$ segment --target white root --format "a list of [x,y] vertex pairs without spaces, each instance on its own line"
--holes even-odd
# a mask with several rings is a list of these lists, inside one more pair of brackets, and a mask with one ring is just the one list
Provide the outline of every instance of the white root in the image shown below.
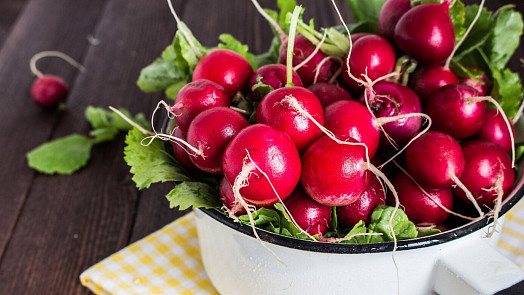
[[515,160],[516,155],[515,146],[515,140],[514,135],[512,131],[512,125],[510,121],[506,115],[504,111],[498,102],[490,96],[486,96],[482,97],[472,97],[468,99],[474,102],[484,101],[488,101],[492,103],[502,115],[503,118],[506,124],[509,134],[511,143],[512,151],[512,168],[514,168],[516,159]]
[[[296,71],[305,65],[313,58],[315,54],[317,54],[325,40],[327,35],[327,31],[324,31],[323,37],[322,38],[311,54],[299,64],[294,67],[293,68],[294,71]],[[315,84],[314,82],[313,84]]]
[[395,161],[392,162],[411,180],[426,197],[427,197],[439,207],[443,210],[448,213],[467,220],[475,221],[480,219],[480,217],[476,217],[476,218],[466,216],[455,212],[444,206],[439,202],[431,195],[414,179],[412,175],[407,172],[404,168]]
[[[342,65],[343,61],[340,57],[332,56],[328,56],[323,59],[322,59],[320,63],[319,62],[315,68],[315,75],[314,77],[313,84],[316,84],[318,80],[318,77],[320,73],[320,70],[325,63],[330,60],[333,59],[337,61]],[[332,78],[337,76],[341,73],[342,67],[341,65],[339,68],[334,74],[330,81],[334,79]]]
[[456,184],[462,189],[465,194],[467,198],[474,206],[479,213],[480,217],[484,217],[484,213],[481,209],[476,200],[472,194],[467,188],[459,179],[456,175],[452,174],[451,178],[454,182]]
[[497,194],[497,198],[495,200],[495,207],[494,207],[492,212],[493,218],[493,225],[492,225],[488,227],[488,231],[486,237],[488,238],[492,237],[495,232],[499,232],[497,230],[499,215],[502,208],[502,199],[504,195],[503,187],[503,183],[504,177],[502,173],[497,179],[493,188]]
[[46,57],[57,57],[62,59],[73,66],[74,67],[78,69],[79,71],[84,72],[86,71],[85,67],[75,60],[69,56],[64,53],[57,51],[42,51],[32,56],[30,60],[30,69],[33,74],[39,78],[43,77],[45,75],[37,69],[36,64],[39,59]]
[[175,19],[177,24],[178,28],[184,36],[187,41],[195,54],[196,54],[200,60],[203,56],[192,40],[189,33],[186,31],[183,25],[181,25],[181,21],[176,13],[173,6],[171,2],[171,0],[167,0],[167,2],[171,12]]
[[287,41],[288,37],[286,34],[279,25],[272,17],[267,14],[265,10],[261,7],[257,0],[251,0],[257,10],[270,24],[275,30],[279,36],[280,39],[282,44],[283,44]]
[[[458,49],[462,44],[474,26],[481,14],[484,4],[485,0],[481,0],[481,4],[479,6],[478,12],[470,25],[462,37],[456,44],[452,52],[446,61],[445,66],[446,69],[449,69],[450,64],[452,59],[454,55]],[[453,6],[455,1],[453,1],[453,4],[449,6],[451,7]]]
[[523,114],[524,112],[524,100],[521,100],[520,106],[515,116],[511,121],[511,124],[514,125],[517,123]]

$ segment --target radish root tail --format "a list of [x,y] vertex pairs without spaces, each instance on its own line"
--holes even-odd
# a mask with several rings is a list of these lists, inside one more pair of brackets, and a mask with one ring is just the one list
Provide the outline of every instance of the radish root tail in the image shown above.
[[65,61],[82,72],[86,71],[85,67],[75,60],[66,54],[58,51],[45,51],[34,54],[30,60],[30,69],[33,74],[39,78],[43,77],[45,75],[37,69],[36,64],[39,59],[46,57],[57,57],[64,60]]

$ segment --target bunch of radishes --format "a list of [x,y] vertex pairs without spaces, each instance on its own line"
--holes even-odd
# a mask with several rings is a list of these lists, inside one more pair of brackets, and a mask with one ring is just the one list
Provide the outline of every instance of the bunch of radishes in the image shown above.
[[[377,34],[365,33],[351,35],[338,47],[348,49],[343,56],[322,51],[324,39],[315,44],[304,35],[296,33],[300,9],[296,9],[291,18],[288,35],[275,21],[270,21],[281,39],[280,56],[275,62],[254,69],[245,57],[229,49],[212,49],[199,60],[193,72],[191,81],[181,88],[169,110],[177,124],[172,137],[175,158],[189,171],[199,170],[216,175],[223,175],[219,189],[221,199],[231,217],[253,212],[260,207],[272,208],[275,203],[283,203],[296,226],[310,235],[321,237],[329,231],[335,206],[338,222],[349,229],[362,220],[369,223],[371,213],[379,203],[400,206],[412,222],[422,227],[442,225],[451,213],[472,221],[488,212],[498,212],[502,201],[512,188],[515,179],[514,162],[514,129],[501,108],[490,108],[490,80],[485,74],[480,78],[459,78],[450,68],[450,61],[459,44],[455,44],[455,33],[449,10],[451,0],[440,3],[426,3],[411,8],[411,0],[388,0],[380,11]],[[459,199],[479,211],[477,216],[467,216],[454,211],[465,211],[452,205]],[[402,65],[406,60],[417,68],[412,75]],[[248,110],[242,110],[234,103],[240,100],[249,104]]]

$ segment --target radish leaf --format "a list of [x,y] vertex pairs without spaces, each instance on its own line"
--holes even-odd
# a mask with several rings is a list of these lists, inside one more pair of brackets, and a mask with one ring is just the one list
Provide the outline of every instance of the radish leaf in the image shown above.
[[494,16],[494,30],[487,42],[485,48],[485,52],[492,66],[499,69],[504,68],[518,46],[519,44],[521,34],[522,35],[524,26],[521,14],[513,9],[512,5],[506,5],[499,9]]
[[207,209],[220,207],[221,202],[216,191],[210,186],[204,183],[185,181],[176,185],[166,196],[166,197],[170,203],[170,208],[178,207],[180,211],[190,208],[207,208]]

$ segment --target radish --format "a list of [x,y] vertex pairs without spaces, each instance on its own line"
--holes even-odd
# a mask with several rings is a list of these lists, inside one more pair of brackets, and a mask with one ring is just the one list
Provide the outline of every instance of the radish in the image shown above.
[[[506,152],[498,145],[486,140],[473,140],[463,144],[462,147],[465,159],[465,169],[459,180],[470,190],[478,204],[481,206],[493,207],[497,198],[501,200],[509,193],[513,186],[515,175],[510,158]],[[454,188],[453,193],[465,201],[471,203],[462,191]]]
[[327,232],[331,224],[331,207],[319,203],[309,197],[299,185],[293,192],[284,202],[285,205],[288,209],[290,214],[298,226],[311,235],[315,235],[322,236]]
[[[377,118],[385,117],[391,117],[404,114],[419,113],[423,110],[419,99],[415,93],[407,87],[398,83],[382,81],[374,85],[373,89],[375,93],[372,100],[370,95],[363,94],[360,98],[360,102],[365,104],[366,96],[371,109]],[[400,145],[404,145],[417,134],[422,124],[422,117],[409,117],[387,123],[382,126],[385,132],[392,138],[394,142]],[[392,147],[382,132],[379,145],[382,149],[386,149]]]
[[411,9],[411,0],[389,0],[384,3],[381,9],[378,18],[378,31],[381,36],[391,41],[395,40],[394,39],[394,33],[395,27],[397,23],[401,16]]
[[[322,204],[329,206],[343,206],[348,205],[356,201],[365,190],[371,177],[367,168],[365,148],[361,145],[348,145],[340,144],[327,136],[324,136],[315,141],[306,151],[302,157],[302,168],[301,183],[307,194],[313,199]],[[351,143],[356,143],[356,140],[346,136],[339,136],[336,137]]]
[[[295,68],[302,81],[304,86],[308,86],[314,84],[314,82],[325,82],[330,80],[334,76],[336,71],[339,66],[335,59],[329,59],[328,56],[321,51],[314,52],[317,47],[302,35],[297,35],[294,40],[293,61],[293,66],[298,66],[307,59],[309,60],[299,68]],[[286,64],[287,60],[287,41],[282,43],[282,47],[280,57],[280,63]]]
[[314,93],[317,97],[324,108],[330,104],[336,101],[343,100],[352,100],[352,95],[348,91],[341,87],[335,84],[324,82],[319,82],[308,87],[308,89]]
[[220,199],[224,205],[228,210],[230,213],[238,215],[242,215],[247,213],[240,203],[236,201],[232,187],[228,181],[226,177],[223,177],[220,183],[219,188]]
[[190,124],[194,117],[206,109],[219,106],[229,107],[230,103],[230,98],[222,86],[212,81],[205,79],[198,80],[195,80],[183,86],[178,93],[175,99],[174,105],[170,108],[170,112],[174,114],[177,125],[184,133],[187,133]]
[[[377,35],[370,35],[362,37],[356,41],[351,50],[351,54],[346,57],[346,61],[343,66],[343,72],[342,76],[344,81],[351,89],[361,91],[365,87],[355,80],[354,77],[361,78],[364,74],[371,80],[375,80],[390,73],[395,68],[396,58],[394,49],[387,40]],[[349,69],[351,75],[347,74]]]
[[467,68],[475,72],[483,72],[481,73],[483,74],[478,77],[474,78],[470,77],[466,77],[460,78],[460,84],[468,86],[473,88],[478,91],[480,97],[481,96],[485,96],[490,94],[491,90],[491,83],[489,79],[486,74],[479,69],[475,67],[468,66]]
[[270,125],[286,132],[295,144],[300,154],[318,138],[322,135],[322,131],[308,118],[304,116],[289,105],[285,100],[289,97],[294,97],[302,108],[317,120],[322,126],[324,122],[324,112],[318,98],[310,91],[305,88],[299,87],[287,87],[280,88],[271,92],[264,97],[258,106],[256,114],[256,122]]
[[349,205],[337,207],[336,212],[338,221],[343,225],[349,228],[353,228],[359,221],[363,220],[368,226],[373,211],[378,204],[385,204],[386,198],[384,189],[380,181],[376,176],[372,176],[369,180],[369,182],[365,190],[357,200]]
[[[495,109],[487,108],[485,115],[485,119],[483,124],[476,134],[473,136],[477,139],[481,139],[488,140],[495,143],[499,145],[508,153],[512,152],[512,142],[510,133],[503,114]],[[511,133],[515,138],[515,132],[513,126],[509,125],[511,129]]]
[[[265,85],[269,86],[274,90],[285,86],[287,77],[286,66],[281,64],[269,64],[261,67],[255,71],[251,77],[249,86],[253,97],[258,100],[261,100],[267,93],[260,88],[260,87]],[[294,70],[292,73],[292,81],[293,85],[297,86],[301,86],[303,85],[301,80],[297,73]]]
[[[172,145],[175,158],[183,167],[190,171],[193,171],[198,169],[193,163],[191,160],[189,155],[186,149],[182,146],[176,142],[172,142]],[[180,128],[175,128],[173,134],[173,136],[181,139],[182,140],[186,141],[186,137],[183,133]]]
[[50,75],[45,75],[37,69],[36,64],[39,59],[51,56],[61,58],[84,73],[85,68],[79,63],[64,53],[56,51],[44,51],[34,55],[30,61],[30,67],[31,71],[37,78],[32,85],[30,91],[31,97],[34,103],[42,107],[49,107],[56,106],[57,104],[65,99],[68,93],[68,87],[65,81],[61,77]]
[[236,95],[236,93],[245,89],[253,72],[253,68],[243,56],[231,50],[225,49],[214,49],[208,53],[197,63],[192,76],[192,80],[207,79],[215,82],[224,87],[226,93],[232,98]]
[[[242,129],[227,146],[224,152],[222,165],[224,173],[228,181],[233,184],[233,190],[238,189],[243,200],[256,205],[269,205],[285,199],[294,189],[299,181],[301,166],[299,154],[293,142],[287,134],[282,131],[265,124],[255,124]],[[267,179],[261,175],[262,171],[267,175]]]
[[[449,217],[449,213],[440,207],[443,206],[449,210],[451,210],[453,206],[453,197],[450,188],[431,188],[427,187],[421,188],[415,183],[404,173],[400,173],[391,181],[397,190],[400,203],[403,206],[404,210],[410,221],[420,225],[437,225],[442,223]],[[431,198],[426,195],[427,194],[431,195]],[[441,206],[437,205],[437,201]]]
[[416,70],[410,78],[409,82],[409,86],[419,97],[422,102],[425,102],[429,96],[442,87],[447,85],[459,83],[459,79],[453,71],[440,65],[423,65]]
[[395,43],[401,50],[407,53],[419,61],[426,64],[441,64],[450,56],[454,48],[455,40],[455,34],[453,24],[450,17],[449,8],[451,0],[447,0],[442,3],[428,3],[419,5],[408,10],[398,21],[395,27],[394,34]]
[[187,142],[191,145],[198,148],[202,152],[202,156],[191,156],[190,158],[194,165],[205,172],[217,174],[222,174],[222,156],[227,145],[242,129],[248,125],[247,120],[237,112],[227,107],[215,107],[203,111],[193,119],[189,127],[187,135]]
[[351,34],[351,39],[352,43],[354,43],[361,38],[366,36],[373,35],[370,33],[365,32],[361,32],[359,33]]
[[455,84],[444,86],[438,90],[429,97],[424,106],[425,112],[431,117],[433,124],[432,129],[444,132],[452,136],[456,139],[463,139],[474,135],[480,128],[484,122],[486,106],[484,101],[477,99],[478,92],[472,88],[464,85]]

